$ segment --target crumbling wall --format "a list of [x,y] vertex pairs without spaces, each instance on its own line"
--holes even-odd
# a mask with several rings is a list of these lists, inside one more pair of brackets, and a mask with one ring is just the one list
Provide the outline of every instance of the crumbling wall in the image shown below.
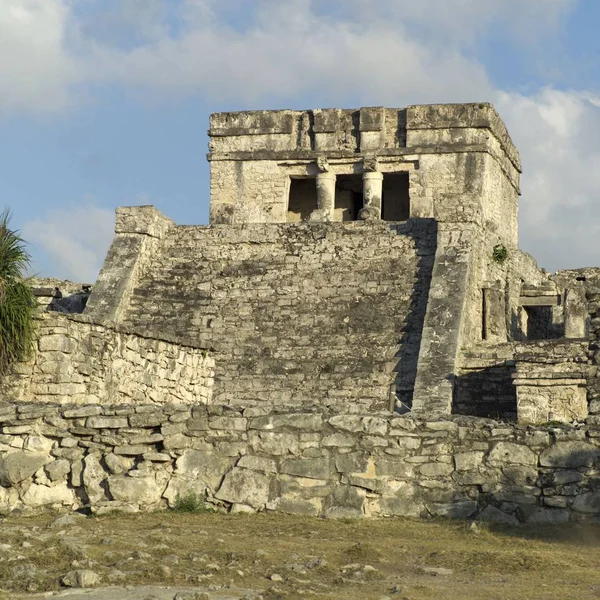
[[430,421],[382,413],[349,415],[328,412],[281,412],[255,408],[171,405],[153,406],[68,406],[7,404],[0,407],[0,515],[14,510],[77,509],[84,507],[98,514],[113,510],[138,511],[166,507],[190,492],[211,504],[233,511],[273,511],[331,517],[380,516],[442,516],[508,523],[556,524],[600,516],[600,503],[597,470],[600,465],[600,429],[583,427],[524,427],[465,417]]
[[98,403],[155,403],[176,402],[200,404],[209,402],[212,392],[214,360],[204,350],[182,346],[158,339],[142,337],[123,328],[95,324],[84,317],[50,313],[40,315],[35,350],[30,360],[14,365],[13,372],[1,383],[4,393],[15,399],[37,403],[46,402],[93,404]]

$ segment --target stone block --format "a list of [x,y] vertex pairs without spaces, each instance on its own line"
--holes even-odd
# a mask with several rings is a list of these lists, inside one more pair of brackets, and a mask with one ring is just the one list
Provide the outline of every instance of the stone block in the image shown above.
[[188,449],[176,460],[176,473],[179,477],[190,480],[201,480],[210,488],[214,491],[219,487],[226,472],[233,466],[235,459],[231,457],[225,457],[219,454],[210,452]]
[[321,447],[352,447],[356,445],[356,439],[350,436],[339,434],[332,434],[327,436],[324,436],[321,442]]
[[163,453],[153,452],[149,452],[143,454],[144,461],[153,462],[162,462],[160,463],[169,462],[172,460],[170,455]]
[[246,455],[240,458],[237,464],[238,467],[269,473],[277,473],[277,465],[274,460],[256,456]]
[[53,351],[65,353],[72,353],[78,351],[78,343],[75,339],[67,337],[64,335],[47,335],[41,337],[38,341],[38,347],[40,352],[53,352]]
[[280,472],[285,474],[308,478],[326,480],[330,478],[331,474],[331,462],[329,458],[309,458],[305,459],[288,459],[283,461],[280,467]]
[[145,477],[138,477],[134,478],[121,475],[112,475],[107,478],[109,492],[114,500],[144,507],[154,506],[159,504],[162,494],[166,486],[157,482],[153,475]]
[[249,431],[249,442],[250,446],[254,451],[277,456],[281,456],[289,454],[299,454],[299,443],[298,436],[290,433],[261,431],[259,432]]
[[207,431],[209,428],[208,421],[208,417],[193,417],[187,421],[187,426],[188,430],[193,431]]
[[569,468],[592,467],[596,461],[600,458],[600,451],[597,447],[585,442],[579,441],[567,441],[565,442],[558,442],[543,451],[540,455],[540,465],[544,467],[556,467]]
[[87,417],[85,426],[86,428],[99,429],[125,428],[129,426],[128,420],[124,417],[98,416]]
[[247,425],[247,419],[242,417],[218,417],[209,419],[209,428],[213,429],[229,431],[246,431]]
[[187,448],[191,445],[191,440],[187,436],[182,433],[178,433],[171,435],[165,436],[163,443],[164,448],[168,450],[173,450]]
[[336,486],[331,495],[324,499],[324,515],[329,518],[346,518],[359,517],[363,516],[364,512],[365,492],[350,486]]
[[52,461],[52,457],[44,453],[33,453],[21,451],[13,451],[6,454],[0,458],[0,485],[7,487],[15,485],[32,477],[36,471],[48,463]]
[[83,460],[82,482],[85,487],[85,491],[89,499],[92,504],[106,500],[106,496],[104,486],[104,482],[108,474],[104,469],[100,461],[100,455],[97,453],[90,453]]
[[129,424],[133,427],[156,427],[161,425],[168,420],[167,416],[161,413],[156,412],[154,413],[144,413],[132,415],[129,418]]
[[139,456],[152,449],[152,447],[147,445],[126,445],[122,446],[114,447],[114,455],[133,456]]
[[362,473],[366,472],[369,459],[368,453],[362,452],[353,452],[350,453],[339,455],[335,457],[335,465],[338,472],[343,473]]
[[133,467],[134,459],[123,456],[119,456],[114,453],[109,453],[104,456],[104,460],[111,474],[115,475],[119,475],[127,472]]
[[101,415],[103,411],[102,407],[93,405],[91,406],[84,406],[75,408],[65,409],[63,411],[63,415],[65,419],[76,418],[80,418]]
[[483,452],[466,452],[462,453],[458,453],[454,455],[455,469],[457,471],[466,471],[477,470],[482,465],[484,454]]
[[183,433],[187,430],[187,425],[184,421],[180,423],[173,423],[163,424],[161,427],[161,434],[164,436]]
[[494,466],[503,466],[511,464],[530,465],[534,466],[537,465],[537,458],[535,453],[526,446],[509,442],[498,442],[491,451],[487,459],[488,463]]
[[576,497],[572,505],[572,509],[578,512],[590,514],[600,515],[600,491],[595,491],[582,494]]
[[66,482],[64,483],[51,486],[32,484],[22,495],[22,501],[26,506],[37,507],[48,505],[60,504],[65,506],[72,507],[77,504],[77,500],[74,491],[68,487]]
[[316,431],[321,431],[323,426],[323,418],[321,414],[303,413],[289,413],[291,414],[274,415],[249,419],[248,426],[249,429],[265,430],[271,430],[287,428],[292,429],[301,430],[305,432]]
[[472,500],[466,500],[462,501],[445,503],[435,503],[427,505],[427,509],[431,515],[436,516],[455,519],[467,519],[473,516],[478,511],[478,505],[476,501]]
[[50,453],[51,450],[54,444],[52,440],[42,436],[34,435],[29,435],[24,439],[23,450],[38,453]]
[[411,478],[414,474],[415,466],[407,463],[401,459],[396,460],[376,459],[376,472],[378,476],[394,478]]
[[454,466],[451,464],[439,462],[434,462],[423,464],[419,469],[419,473],[426,477],[444,477],[450,475],[454,470]]
[[57,459],[50,463],[45,466],[45,470],[48,477],[52,482],[57,481],[66,476],[70,473],[71,469],[71,465],[69,461],[65,459]]
[[227,502],[244,504],[256,509],[262,509],[269,500],[270,491],[271,478],[263,474],[249,470],[235,467],[229,472],[225,476],[224,480],[215,496],[216,498]]

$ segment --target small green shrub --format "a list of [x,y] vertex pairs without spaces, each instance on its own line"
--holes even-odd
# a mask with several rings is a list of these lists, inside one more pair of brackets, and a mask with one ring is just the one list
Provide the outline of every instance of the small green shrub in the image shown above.
[[500,264],[504,263],[508,257],[508,252],[505,246],[501,244],[498,244],[493,247],[492,255],[492,259],[496,262]]
[[216,512],[214,508],[207,503],[204,498],[200,498],[194,491],[190,491],[182,495],[177,495],[172,510],[184,513],[204,513],[208,512],[211,513]]

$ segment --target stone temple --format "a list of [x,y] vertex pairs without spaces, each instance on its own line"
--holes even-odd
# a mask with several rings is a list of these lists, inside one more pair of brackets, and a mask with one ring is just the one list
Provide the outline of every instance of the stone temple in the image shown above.
[[[213,114],[210,119],[210,225],[179,226],[151,206],[118,208],[114,239],[92,291],[54,280],[37,282],[38,301],[51,310],[41,313],[36,353],[3,383],[6,407],[0,406],[0,484],[8,486],[6,505],[46,505],[47,494],[63,505],[81,485],[92,509],[113,503],[146,507],[172,501],[177,492],[190,487],[231,508],[271,509],[312,514],[398,514],[493,515],[504,521],[537,519],[555,523],[584,513],[600,513],[600,494],[592,474],[600,455],[600,383],[597,377],[600,316],[600,269],[583,269],[549,274],[517,246],[520,157],[496,109],[486,103],[382,108],[258,111]],[[60,497],[40,488],[29,500],[16,475],[2,471],[2,451],[27,447],[30,427],[37,428],[35,448],[72,462]],[[581,488],[569,497],[552,477],[570,467]],[[58,487],[46,469],[44,477],[32,474],[33,486]],[[548,427],[562,423],[572,433],[550,434]],[[63,299],[52,298],[54,287],[61,287]]]

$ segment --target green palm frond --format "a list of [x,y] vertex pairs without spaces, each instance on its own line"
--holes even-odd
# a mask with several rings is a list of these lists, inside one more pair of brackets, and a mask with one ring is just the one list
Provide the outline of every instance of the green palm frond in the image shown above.
[[23,240],[18,232],[10,228],[10,212],[6,210],[0,213],[0,374],[5,373],[9,365],[28,356],[33,346],[34,336],[34,320],[36,304],[31,288],[27,285],[24,279],[24,274],[29,265],[30,257]]
[[0,215],[0,281],[7,282],[17,280],[22,278],[24,273],[29,266],[30,256],[18,231],[12,230],[9,227],[11,215],[9,210],[4,210]]

